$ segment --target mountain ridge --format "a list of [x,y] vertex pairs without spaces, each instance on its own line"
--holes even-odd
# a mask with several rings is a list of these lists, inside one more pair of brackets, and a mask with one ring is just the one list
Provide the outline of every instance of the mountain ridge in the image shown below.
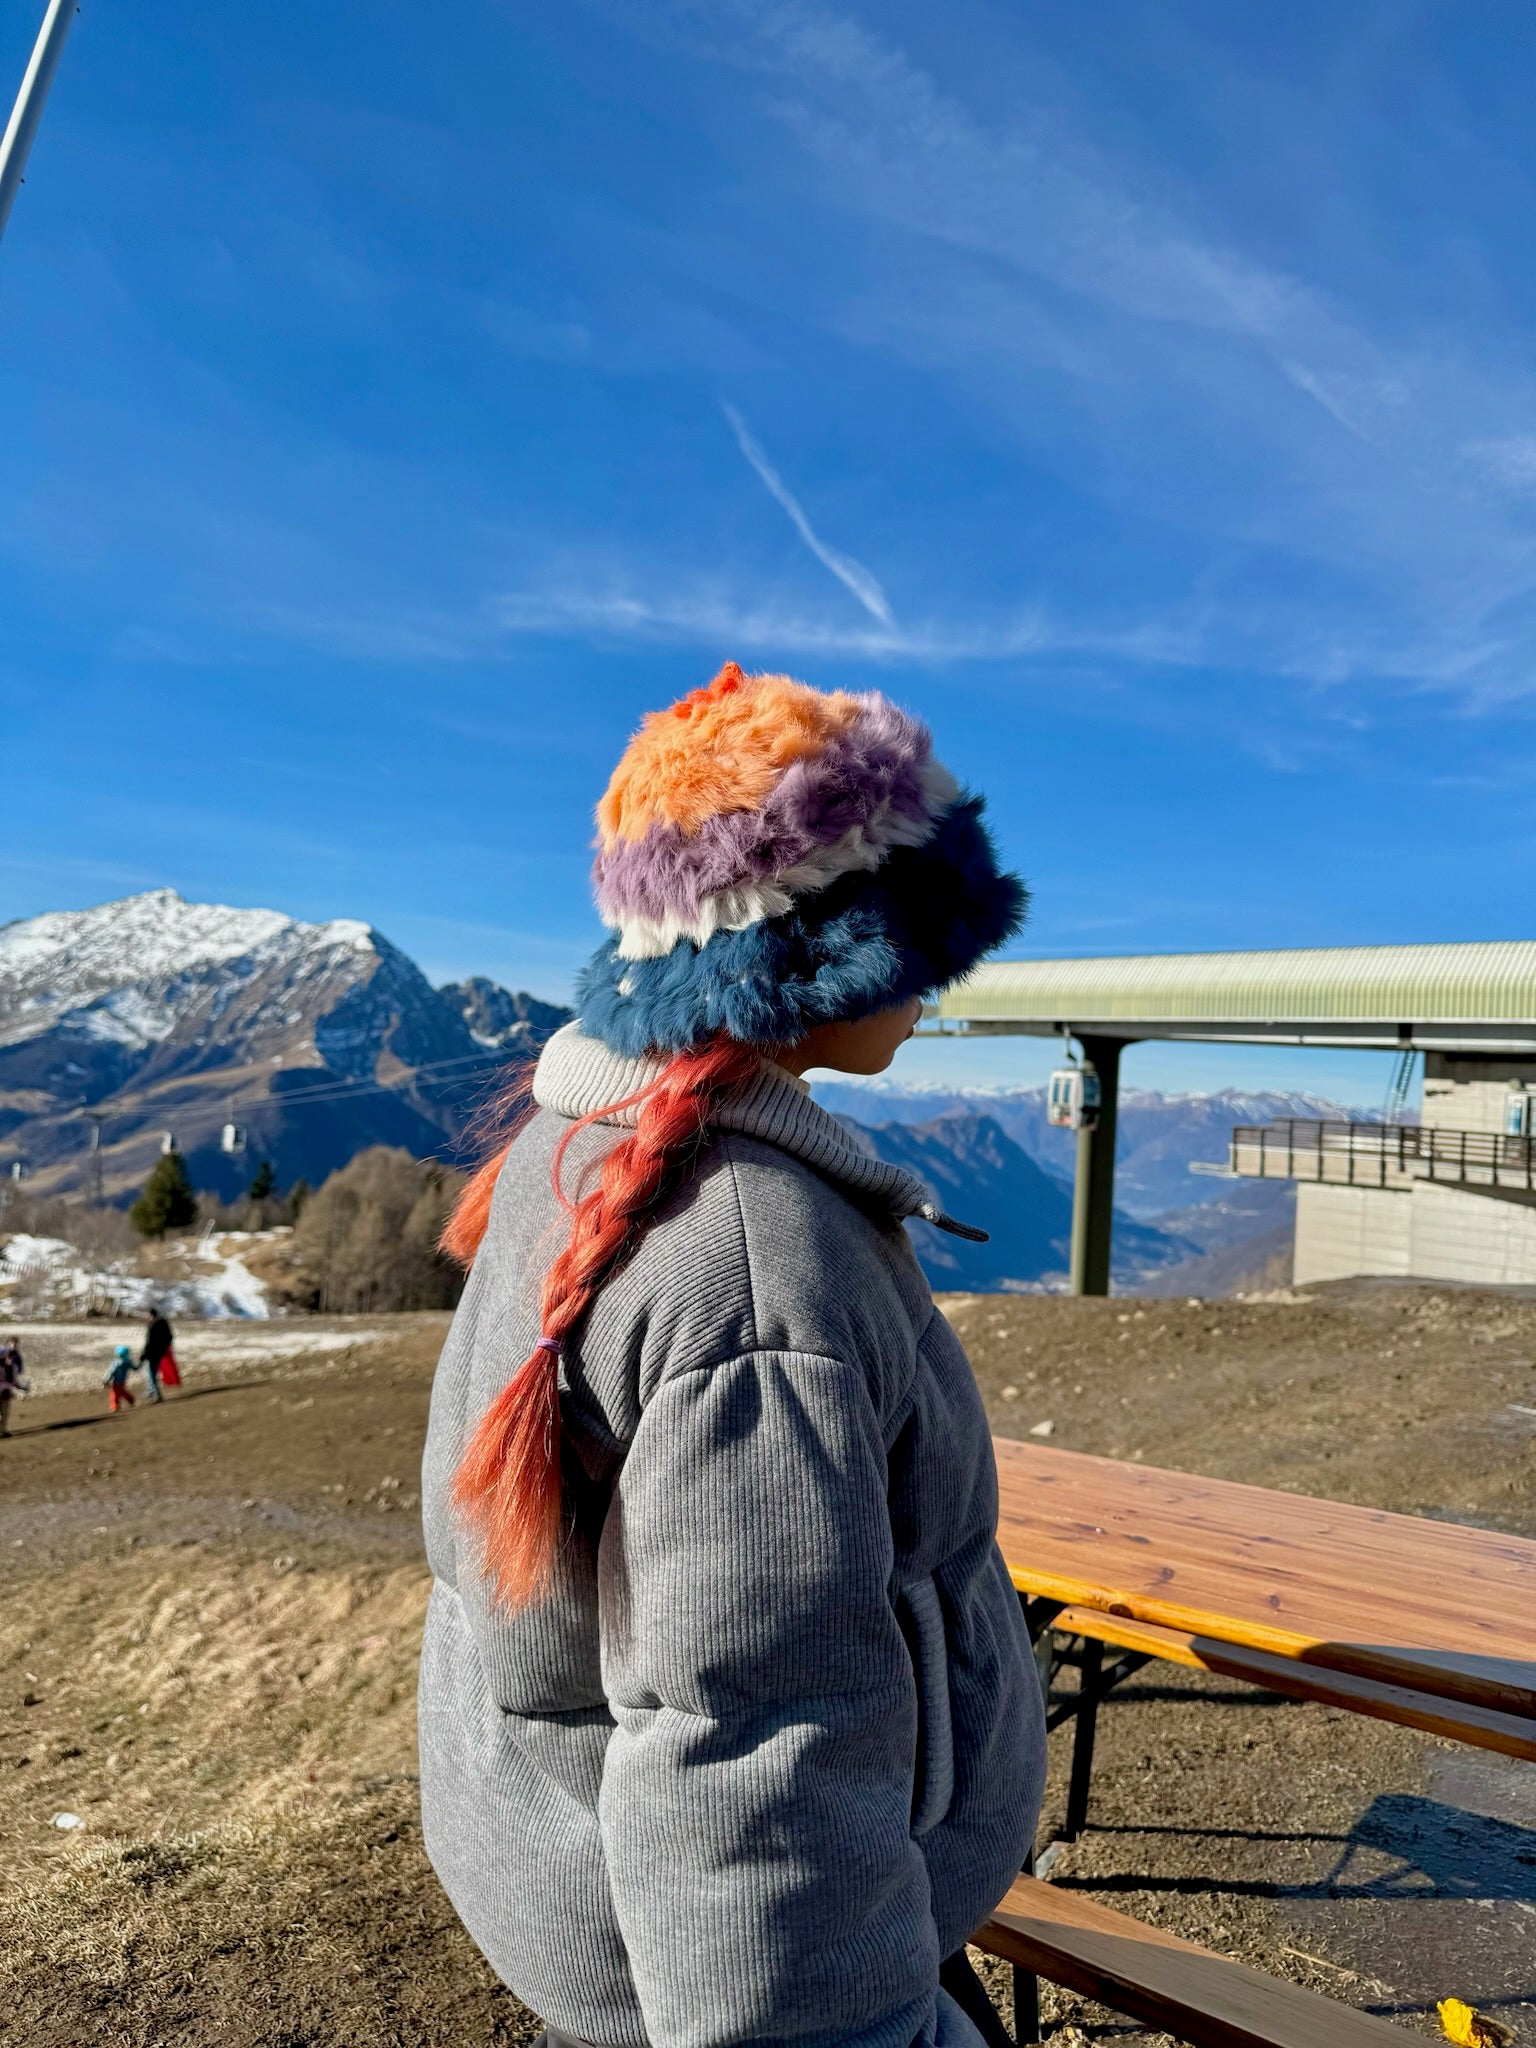
[[[169,1133],[199,1185],[232,1194],[250,1169],[220,1144],[226,1123],[246,1129],[250,1153],[272,1158],[283,1180],[321,1178],[367,1143],[404,1144],[417,1153],[452,1152],[486,1087],[510,1060],[537,1049],[570,1012],[478,977],[436,990],[413,961],[372,926],[349,918],[313,924],[274,911],[192,903],[166,889],[0,926],[0,1157],[23,1160],[41,1190],[71,1192],[99,1174],[104,1194],[119,1198],[141,1182]],[[100,1158],[90,1151],[90,1126],[100,1120]]]
[[[1193,1170],[1194,1165],[1225,1167],[1231,1129],[1238,1124],[1265,1123],[1286,1117],[1378,1119],[1379,1112],[1350,1109],[1324,1098],[1293,1091],[1220,1090],[1208,1095],[1121,1088],[1116,1149],[1116,1203],[1132,1216],[1154,1224],[1169,1213],[1210,1204],[1223,1184]],[[1046,1123],[1044,1087],[906,1087],[887,1075],[871,1080],[818,1079],[812,1084],[816,1099],[833,1113],[856,1122],[921,1122],[950,1111],[992,1115],[1016,1144],[1049,1173],[1070,1183],[1075,1171],[1076,1134]],[[1274,1201],[1290,1202],[1289,1186],[1274,1182]]]
[[[1067,1185],[1032,1159],[990,1115],[951,1111],[923,1123],[887,1123],[873,1127],[838,1117],[869,1153],[916,1174],[943,1208],[989,1233],[987,1243],[974,1243],[913,1219],[907,1226],[930,1284],[938,1289],[970,1291],[1023,1291],[1064,1287],[1069,1263],[1073,1195]],[[1196,1243],[1115,1212],[1115,1281],[1122,1287],[1135,1286],[1150,1275],[1196,1255]]]

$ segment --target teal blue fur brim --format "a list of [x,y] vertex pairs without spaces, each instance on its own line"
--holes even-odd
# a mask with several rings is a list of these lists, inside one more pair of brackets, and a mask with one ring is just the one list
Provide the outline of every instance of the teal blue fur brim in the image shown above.
[[867,1016],[917,995],[927,996],[960,977],[1021,927],[1029,897],[1021,878],[999,867],[979,797],[964,796],[945,813],[926,845],[893,850],[876,871],[846,875],[785,913],[737,931],[718,931],[702,948],[684,938],[663,958],[621,960],[616,933],[595,954],[577,979],[576,1006],[582,1030],[625,1057],[687,1050],[721,1034],[762,1047],[791,1044],[817,1024]]

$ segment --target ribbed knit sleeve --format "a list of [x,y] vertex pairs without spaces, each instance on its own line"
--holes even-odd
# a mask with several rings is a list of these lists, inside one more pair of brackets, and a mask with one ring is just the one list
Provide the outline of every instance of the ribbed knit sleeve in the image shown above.
[[657,2048],[716,2048],[750,2042],[901,2048],[933,2034],[939,1956],[924,1859],[911,1834],[917,1706],[912,1664],[892,1604],[893,1550],[882,1434],[862,1375],[836,1359],[765,1349],[663,1381],[643,1411],[606,1525],[600,1559],[604,1684],[617,1723],[605,1760],[598,1813],[615,1905],[651,2043]]

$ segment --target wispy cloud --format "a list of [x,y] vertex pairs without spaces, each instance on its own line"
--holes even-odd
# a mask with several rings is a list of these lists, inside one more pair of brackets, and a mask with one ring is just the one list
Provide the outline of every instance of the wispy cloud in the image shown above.
[[722,407],[743,455],[777,503],[784,510],[805,546],[849,591],[863,608],[889,632],[896,630],[893,613],[881,585],[871,571],[855,559],[828,545],[813,529],[803,509],[765,453],[740,412],[727,402]]
[[603,586],[543,584],[536,590],[507,594],[496,607],[501,626],[508,634],[601,637],[801,655],[812,654],[888,660],[987,660],[1034,651],[1042,628],[1031,614],[1001,632],[969,630],[951,625],[902,627],[878,622],[866,627],[848,626],[764,603],[743,603],[726,589],[705,586],[640,594],[623,582]]
[[1301,362],[1282,359],[1279,366],[1294,385],[1308,395],[1348,432],[1369,443],[1375,443],[1397,426],[1403,408],[1409,404],[1410,392],[1402,377],[1394,376],[1368,376],[1321,372]]
[[[719,430],[681,443],[666,535],[618,491],[570,514],[530,469],[530,503],[493,530],[458,502],[424,527],[417,514],[436,492],[432,465],[311,424],[297,437],[185,344],[171,357],[185,418],[82,416],[90,459],[53,463],[0,533],[0,553],[72,561],[107,538],[125,560],[175,562],[182,590],[121,608],[116,657],[166,667],[252,660],[275,641],[355,664],[446,667],[498,660],[522,637],[618,640],[897,664],[1068,660],[1112,673],[1200,666],[1321,686],[1431,689],[1481,712],[1536,692],[1536,562],[1528,514],[1536,491],[1536,391],[1507,335],[1450,316],[1414,327],[1409,293],[1377,293],[1335,259],[1323,283],[1305,238],[1253,232],[1211,179],[1193,183],[1130,117],[1107,126],[1089,99],[1058,90],[1026,34],[1012,75],[970,92],[963,61],[932,74],[891,38],[889,11],[838,12],[809,0],[679,0],[695,53],[732,66],[755,118],[722,123],[720,150],[740,149],[739,191],[756,207],[774,162],[761,244],[728,217],[736,192],[718,196],[729,233],[646,231],[641,268],[674,311],[626,324],[583,281],[534,279],[517,303],[454,298],[466,331],[493,331],[513,352],[612,377],[664,365],[713,395],[742,374],[812,392],[825,363],[792,353],[815,328],[836,340],[838,375],[900,373],[928,412],[902,467],[919,485],[936,449],[947,478],[981,454],[993,489],[983,524],[958,490],[904,491],[882,524],[881,561],[902,611],[867,564],[827,542],[737,405],[722,406],[742,457],[839,590],[775,589],[726,552],[709,510]],[[343,275],[338,295],[363,329],[396,305],[400,276]],[[324,280],[329,241],[262,249],[304,277]],[[1329,247],[1336,259],[1360,199],[1346,177],[1329,199]],[[818,263],[774,264],[776,232],[822,236]],[[1209,98],[1217,121],[1238,122],[1251,78]],[[159,370],[176,343],[146,326],[140,341]],[[771,288],[794,318],[753,321]],[[742,355],[753,334],[774,333],[776,354]],[[709,305],[678,283],[709,273]],[[832,516],[791,459],[817,517]],[[644,441],[625,470],[647,475]]]
[[[1096,611],[1055,606],[1043,598],[945,608],[917,618],[849,622],[772,595],[744,594],[740,574],[577,551],[549,559],[518,587],[495,590],[459,610],[409,612],[393,604],[287,606],[233,599],[200,615],[201,660],[254,659],[264,643],[286,644],[346,662],[419,668],[494,662],[516,641],[539,638],[682,647],[771,661],[793,656],[899,665],[974,666],[1047,663],[1104,674],[1231,668],[1329,689],[1384,677],[1457,695],[1468,709],[1486,713],[1530,692],[1516,640],[1475,633],[1466,618],[1450,617],[1436,630],[1355,630],[1321,624],[1285,605],[1218,608],[1207,602]],[[433,717],[475,738],[500,739],[500,732]]]
[[1478,472],[1500,489],[1518,495],[1536,492],[1536,433],[1528,433],[1484,438],[1468,442],[1463,451]]
[[550,576],[535,589],[503,595],[493,609],[500,628],[511,635],[596,636],[733,650],[907,663],[986,664],[1053,656],[1186,667],[1204,663],[1200,625],[1171,621],[1130,622],[1122,626],[1082,626],[1050,617],[1040,606],[1026,606],[996,617],[943,618],[885,626],[851,627],[808,614],[761,603],[743,603],[727,587],[702,584],[640,594],[623,580],[564,583]]

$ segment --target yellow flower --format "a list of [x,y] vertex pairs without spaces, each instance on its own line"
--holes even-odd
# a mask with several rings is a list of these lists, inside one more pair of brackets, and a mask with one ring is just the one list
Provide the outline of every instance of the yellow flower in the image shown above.
[[1510,2048],[1516,2037],[1511,2029],[1479,2012],[1459,1999],[1447,1998],[1438,2003],[1438,2012],[1444,2035],[1461,2048]]

